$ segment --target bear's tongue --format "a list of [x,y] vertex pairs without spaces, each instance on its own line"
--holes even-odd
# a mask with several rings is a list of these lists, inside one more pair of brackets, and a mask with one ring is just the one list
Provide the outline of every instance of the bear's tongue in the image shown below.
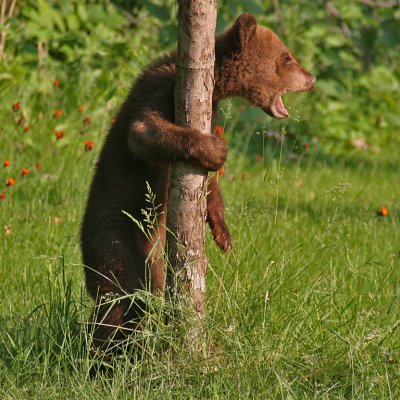
[[279,113],[284,116],[287,117],[289,116],[289,114],[284,105],[282,100],[281,96],[278,96],[276,103],[276,108]]

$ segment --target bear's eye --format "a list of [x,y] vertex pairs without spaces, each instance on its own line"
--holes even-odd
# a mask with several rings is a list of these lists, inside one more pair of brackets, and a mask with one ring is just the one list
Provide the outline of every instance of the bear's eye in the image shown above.
[[292,60],[292,59],[289,55],[285,55],[283,58],[283,63],[286,65],[290,64]]

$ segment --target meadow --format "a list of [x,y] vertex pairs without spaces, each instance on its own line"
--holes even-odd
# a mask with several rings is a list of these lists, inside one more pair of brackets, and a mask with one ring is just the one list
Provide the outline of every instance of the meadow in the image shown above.
[[[228,161],[218,177],[225,200],[226,216],[233,240],[233,251],[227,255],[219,252],[207,230],[206,247],[208,256],[206,342],[201,354],[188,353],[186,346],[161,319],[154,318],[153,325],[131,340],[141,341],[142,353],[122,353],[113,364],[113,376],[89,377],[91,362],[87,351],[86,324],[94,307],[85,289],[79,242],[79,229],[90,181],[105,134],[133,79],[152,57],[164,49],[154,34],[161,28],[139,29],[126,41],[101,29],[92,21],[92,33],[76,60],[64,42],[66,59],[58,59],[60,53],[28,49],[24,54],[17,35],[10,32],[8,56],[0,67],[0,398],[5,399],[319,399],[394,399],[400,397],[400,243],[398,234],[400,222],[398,172],[400,168],[399,121],[394,118],[399,106],[390,90],[385,96],[386,103],[382,103],[377,90],[367,100],[379,108],[356,114],[362,100],[355,97],[349,109],[348,126],[344,126],[345,105],[338,109],[339,99],[329,101],[328,78],[312,93],[290,96],[287,107],[295,118],[279,123],[239,100],[223,103],[219,122],[229,147]],[[336,133],[369,122],[374,133],[361,142],[357,136],[341,136]],[[123,17],[110,7],[110,30]],[[30,18],[35,21],[30,11],[15,18]]]
[[[266,144],[255,131],[235,140],[234,132],[225,132],[225,137],[234,143],[223,175],[219,178],[226,201],[227,217],[233,237],[234,249],[229,255],[222,254],[207,235],[207,249],[210,265],[207,280],[207,339],[214,347],[200,356],[188,354],[184,346],[174,342],[165,326],[158,334],[169,347],[160,351],[153,333],[148,333],[147,351],[141,359],[121,361],[117,364],[114,379],[89,380],[88,373],[90,363],[85,350],[85,322],[89,317],[92,305],[85,291],[79,245],[79,228],[87,191],[101,139],[84,119],[90,117],[77,109],[62,117],[44,116],[47,134],[37,138],[14,122],[18,115],[9,103],[8,112],[2,114],[1,124],[10,134],[2,138],[1,156],[11,162],[0,171],[5,198],[1,200],[1,299],[0,358],[2,398],[94,398],[106,395],[110,398],[189,398],[397,398],[399,391],[399,239],[397,234],[399,227],[397,171],[399,164],[399,155],[325,159],[311,148],[300,148],[295,161],[279,142]],[[69,118],[86,129],[83,135],[77,130],[59,139],[51,128],[55,118]],[[89,151],[84,144],[89,136],[97,146]],[[376,214],[383,205],[388,209],[387,217]],[[15,179],[15,185],[5,187],[8,177]],[[22,167],[30,170],[26,176],[21,175]],[[251,149],[259,146],[260,153],[252,154]]]

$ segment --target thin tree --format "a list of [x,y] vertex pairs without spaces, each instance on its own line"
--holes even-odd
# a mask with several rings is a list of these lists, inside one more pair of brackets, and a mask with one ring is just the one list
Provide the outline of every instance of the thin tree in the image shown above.
[[[200,323],[199,325],[190,327],[190,336],[198,336],[198,328],[204,319],[205,311],[204,297],[205,293],[205,276],[207,261],[204,249],[206,206],[207,172],[198,167],[177,163],[173,167],[170,180],[167,217],[167,250],[169,265],[168,285],[176,306],[188,305]],[[217,0],[179,0],[179,27],[176,63],[175,98],[175,122],[180,125],[195,128],[207,135],[211,133],[212,99],[214,84],[215,40]]]
[[0,35],[0,61],[3,59],[5,51],[6,37],[7,32],[5,28],[10,19],[13,15],[15,9],[16,1],[17,0],[13,0],[9,2],[9,5],[7,0],[1,0],[0,11],[0,30],[1,28]]

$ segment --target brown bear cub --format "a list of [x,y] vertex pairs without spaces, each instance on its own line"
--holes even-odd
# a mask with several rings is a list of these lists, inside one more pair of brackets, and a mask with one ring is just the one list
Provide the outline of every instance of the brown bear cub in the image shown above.
[[[136,302],[133,306],[130,299],[121,298],[111,306],[100,303],[106,298],[122,296],[150,286],[153,292],[162,292],[164,288],[163,246],[165,239],[165,226],[167,203],[167,194],[171,164],[178,161],[195,164],[209,171],[216,171],[223,165],[227,155],[227,149],[223,140],[217,135],[204,135],[194,129],[174,125],[174,97],[175,55],[172,54],[149,67],[138,77],[108,134],[101,152],[92,184],[82,225],[81,240],[87,287],[90,294],[97,301],[97,308],[93,344],[95,348],[105,350],[111,341],[123,338],[123,332],[133,328],[144,305]],[[256,24],[255,18],[249,14],[243,14],[237,19],[232,27],[216,37],[215,85],[213,96],[213,128],[215,126],[219,101],[229,96],[241,96],[273,117],[284,118],[289,116],[280,96],[288,92],[312,91],[316,78],[299,65],[290,52],[272,31]],[[215,241],[222,250],[227,251],[231,248],[231,238],[225,223],[223,202],[217,182],[211,178],[208,188],[207,207],[207,218]],[[149,206],[146,202],[147,184],[155,195],[158,217],[158,226],[153,237],[146,237],[137,226],[124,212],[145,224],[142,210]]]

